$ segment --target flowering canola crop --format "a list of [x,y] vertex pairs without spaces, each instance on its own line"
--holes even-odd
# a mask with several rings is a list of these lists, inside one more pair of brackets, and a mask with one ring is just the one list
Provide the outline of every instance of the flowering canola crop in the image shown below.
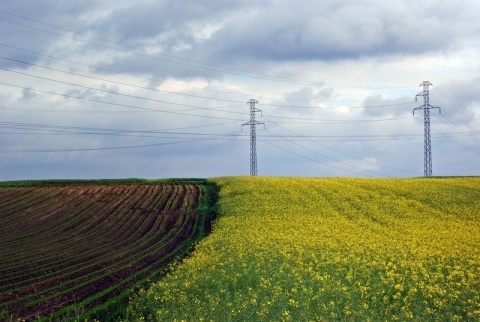
[[451,320],[480,320],[480,178],[440,178],[390,179],[225,177],[212,179],[220,186],[219,216],[210,235],[199,243],[191,256],[172,269],[171,273],[149,289],[141,292],[130,304],[127,319],[135,320],[204,321],[319,321],[328,320],[357,321]]

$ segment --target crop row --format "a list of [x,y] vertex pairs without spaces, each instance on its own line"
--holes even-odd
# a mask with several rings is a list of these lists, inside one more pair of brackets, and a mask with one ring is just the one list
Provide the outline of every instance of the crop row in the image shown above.
[[162,183],[158,184],[114,184],[104,185],[94,184],[72,185],[16,186],[0,187],[0,232],[2,239],[0,250],[0,317],[9,315],[27,319],[53,312],[65,312],[69,306],[81,305],[87,310],[92,310],[119,295],[124,296],[133,285],[143,282],[162,269],[168,261],[185,251],[183,243],[188,240],[195,222],[195,210],[204,186],[193,183],[183,184]]

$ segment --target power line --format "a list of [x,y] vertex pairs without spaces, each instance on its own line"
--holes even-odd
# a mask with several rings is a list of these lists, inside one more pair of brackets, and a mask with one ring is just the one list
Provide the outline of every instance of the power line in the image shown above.
[[[451,135],[446,135],[443,133],[435,129],[434,130],[442,137],[443,137],[447,138],[458,145],[461,146],[466,149],[480,156],[480,153],[476,152],[476,151],[471,149],[463,144],[453,139]],[[466,134],[469,136],[471,136],[471,134]],[[439,119],[443,121],[443,119],[441,118]],[[447,122],[443,122],[445,123],[448,125],[450,125],[446,123]]]
[[[335,166],[336,165],[326,163],[309,157],[293,151],[272,143],[272,142],[264,140],[260,137],[259,140],[277,148],[285,151],[298,156],[305,159],[336,169],[347,172],[357,175],[360,173],[354,171]],[[369,175],[361,174],[362,175],[369,177],[374,177]]]
[[466,131],[454,122],[447,118],[443,115],[441,115],[440,120],[454,129],[458,130],[459,132],[463,133],[475,142],[480,143],[480,140],[473,135],[472,135],[467,131]]
[[[197,136],[214,136],[219,134],[213,133],[206,133],[184,132],[175,132],[182,129],[206,127],[209,125],[203,126],[187,127],[185,128],[164,130],[137,130],[119,129],[73,126],[68,126],[34,123],[12,122],[0,122],[0,128],[31,130],[42,131],[36,133],[48,132],[82,134],[116,135],[122,136],[127,135],[133,135],[138,136],[138,134],[184,135]],[[225,136],[229,134],[221,134]]]
[[60,149],[62,148],[54,149],[8,149],[0,150],[0,153],[49,153],[72,152],[97,151],[108,150],[130,149],[139,148],[143,148],[159,146],[180,144],[213,140],[221,139],[223,135],[218,135],[214,136],[205,138],[189,139],[160,143],[148,144],[137,145],[121,146],[111,147],[89,148],[76,148]]
[[[279,118],[284,119],[286,118],[292,120],[311,121],[309,122],[302,122],[301,125],[308,125],[331,124],[340,124],[363,123],[382,122],[387,121],[395,121],[408,119],[412,117],[408,117],[387,118],[377,119],[320,119],[316,122],[311,122],[312,118],[299,118],[283,116],[274,116],[270,115],[269,118]],[[298,124],[298,122],[280,121],[276,121],[277,124]]]
[[[375,162],[371,162],[371,161],[359,158],[348,153],[343,152],[337,149],[329,147],[325,145],[320,143],[316,140],[313,140],[312,136],[301,135],[274,122],[270,120],[273,123],[282,128],[303,138],[306,138],[308,142],[309,141],[315,144],[316,144],[333,151],[364,162],[370,163],[375,165],[376,166],[380,166],[393,169],[396,170],[406,172],[417,173],[415,172],[401,169],[389,166],[382,165]],[[331,159],[338,162],[342,163],[344,162],[322,155],[323,156]],[[364,171],[370,171],[359,167],[356,167],[363,170]],[[276,135],[280,137],[285,138],[285,136],[281,135]],[[333,137],[330,135],[328,135],[324,137]],[[377,174],[379,174],[378,173],[371,171],[370,172]],[[356,135],[355,138],[358,138],[358,135]],[[293,141],[289,140],[287,141],[291,142]],[[373,137],[371,136],[365,136],[368,137]]]
[[[116,48],[105,45],[99,44],[84,40],[73,37],[66,36],[61,34],[26,25],[19,23],[6,20],[0,19],[1,20],[6,22],[24,27],[58,36],[64,38],[100,47],[113,50],[120,52],[134,55],[142,57],[179,65],[186,66],[209,71],[212,71],[224,74],[228,74],[253,78],[257,79],[273,81],[287,83],[291,83],[307,85],[317,85],[323,86],[323,83],[315,82],[308,82],[300,80],[290,79],[285,79],[285,80],[281,77],[266,75],[263,76],[255,74],[246,74],[233,72],[200,66],[170,60],[154,56],[147,54],[143,54],[126,50]],[[348,87],[356,87],[354,86],[345,86]],[[364,87],[358,87],[361,88],[366,88]]]
[[[63,84],[82,88],[95,91],[116,95],[132,98],[161,103],[167,103],[165,104],[193,107],[196,109],[210,110],[219,111],[218,109],[202,107],[194,106],[186,104],[182,104],[166,101],[149,98],[134,95],[119,93],[119,92],[101,89],[71,83],[40,76],[30,74],[17,71],[15,71],[0,67],[0,70],[2,70],[31,77],[50,81]],[[219,99],[222,101],[235,102],[239,101],[223,100]],[[231,112],[229,113],[242,114],[246,114],[239,112]],[[211,98],[201,97],[207,99]]]
[[279,107],[297,108],[308,109],[324,109],[328,108],[332,109],[337,108],[361,109],[377,108],[393,106],[409,105],[413,103],[414,102],[406,102],[404,103],[388,104],[369,106],[307,106],[289,105],[269,104],[265,104],[266,106]]
[[[83,97],[57,93],[48,91],[41,90],[33,88],[16,85],[0,82],[0,85],[2,85],[34,91],[63,97],[68,98],[75,99],[92,102],[109,105],[129,108],[147,111],[162,113],[167,113],[188,116],[204,118],[220,119],[227,120],[235,120],[239,121],[242,119],[238,119],[222,117],[202,115],[192,114],[174,111],[162,110],[155,109],[136,106],[132,105],[108,102],[91,99]],[[198,109],[206,109],[206,108],[184,104],[168,102],[164,102],[171,105],[191,107]]]
[[[27,76],[29,77],[41,79],[63,84],[100,92],[132,98],[155,102],[181,106],[192,107],[196,109],[219,111],[219,107],[215,108],[200,107],[187,104],[181,104],[167,101],[148,98],[141,96],[119,93],[119,92],[101,89],[82,85],[67,82],[41,76],[34,75],[27,73],[16,71],[0,67],[0,70]],[[321,122],[316,122],[316,124],[335,123],[351,123],[374,122],[389,120],[397,120],[404,119],[407,117],[403,117],[399,118],[382,119],[366,120],[324,120]],[[185,94],[188,96],[192,96],[198,98],[210,99],[236,103],[237,101],[222,99],[217,99]],[[298,118],[286,117],[270,116],[273,118],[285,118],[291,120],[311,120],[311,118]],[[114,83],[125,85],[162,92],[163,91],[159,90],[121,83],[112,81]],[[49,92],[43,91],[46,93],[66,96],[70,98],[79,98],[77,97]],[[70,73],[79,76],[101,80],[103,79]],[[234,112],[230,111],[229,113],[246,114],[242,112]],[[226,106],[229,107],[237,107],[238,105],[233,106]],[[25,89],[34,90],[36,89],[26,88]],[[167,92],[171,94],[175,92]],[[154,111],[153,109],[148,111]]]
[[[72,75],[111,83],[121,85],[128,86],[136,88],[165,93],[184,96],[204,99],[213,100],[223,101],[237,103],[244,103],[241,101],[229,100],[225,99],[215,98],[191,94],[162,90],[156,88],[140,86],[101,78],[85,75],[68,71],[61,70],[36,64],[30,63],[15,59],[0,56],[0,58],[28,65],[42,68],[54,71]],[[82,85],[77,85],[44,77],[37,76],[30,74],[12,70],[0,67],[0,69],[33,77],[35,77],[63,83],[76,86],[80,86]]]
[[[480,144],[480,140],[474,136],[469,134],[459,125],[454,121],[450,118],[452,118],[459,122],[461,122],[460,120],[455,117],[456,116],[448,112],[440,114],[440,120],[451,127],[461,132],[463,132],[470,136],[470,138]],[[465,115],[461,109],[456,109],[457,111],[465,117],[465,119],[470,119],[473,117]],[[452,117],[448,118],[444,115],[449,115]],[[453,104],[447,104],[445,105],[452,106],[453,106]]]
[[[6,22],[39,31],[55,35],[61,37],[94,45],[122,52],[149,58],[167,62],[201,69],[214,71],[222,73],[244,76],[260,79],[281,82],[294,83],[308,85],[353,88],[402,88],[398,86],[392,87],[386,87],[345,84],[337,84],[302,80],[293,78],[255,73],[243,70],[231,68],[209,63],[187,59],[171,55],[155,53],[155,55],[159,55],[192,63],[215,67],[224,69],[226,70],[221,70],[168,60],[147,54],[142,54],[102,45],[73,37],[67,36],[57,33],[15,22],[9,20],[1,19]],[[103,42],[106,42],[136,50],[146,52],[145,50],[132,46],[117,42],[102,38],[96,37],[51,24],[35,20],[11,13],[6,11],[0,10],[2,13],[26,20],[41,24],[79,35],[93,38]],[[409,88],[412,86],[405,86],[403,88]]]
[[[453,108],[457,107],[456,110],[466,118],[471,118],[473,114],[474,115],[472,111],[468,110],[468,109],[465,105],[465,110],[469,111],[472,115],[469,116],[463,113],[462,108],[458,108],[460,107],[455,105],[457,105],[456,102],[445,93],[439,89],[437,87],[434,92],[433,90],[432,92],[432,96],[436,97],[435,93],[438,93],[442,95],[450,101],[452,103],[445,104],[443,105],[448,105],[449,107],[453,107]],[[442,101],[444,102],[443,99]]]
[[[141,86],[95,77],[49,67],[37,64],[30,63],[16,59],[0,56],[3,59],[16,62],[27,65],[33,66],[67,74],[111,83],[121,85],[128,86],[141,89],[184,96],[204,99],[238,103],[244,103],[241,101],[208,97],[197,95],[171,91],[162,90],[155,88]],[[387,107],[413,104],[410,102],[404,102],[402,103],[397,103],[368,106],[309,106],[289,105],[275,104],[271,103],[266,105],[274,107],[310,109],[328,109],[343,108],[358,109]],[[49,78],[38,76],[9,69],[0,67],[0,69],[11,72],[58,82],[75,86],[82,86],[78,85],[56,80]],[[112,93],[116,95],[116,92]],[[230,94],[230,92],[225,92]]]
[[173,82],[168,81],[160,79],[145,77],[117,71],[110,69],[91,65],[80,63],[75,61],[69,60],[46,54],[10,45],[0,43],[0,45],[31,53],[37,55],[45,57],[52,58],[57,60],[66,62],[96,70],[105,71],[111,73],[135,78],[145,80],[152,82],[157,82],[161,81],[164,83],[173,85],[178,86],[192,88],[201,90],[206,91],[210,91],[218,93],[223,93],[231,95],[251,96],[253,95],[228,91],[224,91],[208,88],[203,88],[195,86]]
[[[57,132],[64,133],[87,134],[114,135],[149,134],[189,135],[216,135],[212,134],[185,132],[171,132],[174,131],[197,128],[202,128],[235,123],[238,121],[234,121],[205,125],[201,125],[170,129],[154,130],[132,130],[120,129],[67,126],[34,123],[16,122],[6,122],[0,122],[0,128],[36,131],[35,134],[40,134],[46,132]],[[275,134],[269,135],[261,135],[265,138],[278,138],[282,141],[287,139],[291,141],[308,141],[316,143],[318,141],[336,142],[341,141],[361,141],[396,140],[404,140],[421,139],[421,135],[415,134],[405,134],[401,136],[381,135],[303,135],[292,131],[284,127],[279,126],[295,134],[293,135]],[[456,133],[439,133],[439,136],[431,136],[434,137],[453,137],[463,135]],[[23,133],[13,133],[1,132],[5,134],[25,134]],[[269,120],[273,124],[278,124]]]
[[[109,72],[114,74],[126,76],[152,82],[164,82],[162,83],[183,87],[218,93],[232,95],[248,96],[250,97],[255,96],[266,99],[289,101],[302,102],[324,103],[333,101],[325,100],[320,101],[314,100],[290,99],[289,98],[258,95],[228,91],[224,91],[216,89],[201,87],[168,81],[167,80],[147,77],[140,76],[122,72],[102,67],[95,66],[74,61],[34,51],[3,43],[0,42],[0,46],[3,46],[26,52],[44,57],[66,62],[91,69]],[[379,100],[378,102],[397,101],[405,99],[386,99],[384,100]],[[389,104],[386,106],[392,106],[397,105],[408,104],[410,103],[400,103],[398,104]],[[47,67],[39,65],[23,62],[24,63],[45,68]],[[277,105],[280,107],[290,107],[287,105]],[[378,101],[369,101],[369,103],[374,102]],[[363,107],[354,107],[357,108],[365,108]],[[321,109],[325,107],[317,107]],[[375,107],[382,107],[380,106],[372,106]],[[304,107],[300,106],[298,107],[302,108]]]

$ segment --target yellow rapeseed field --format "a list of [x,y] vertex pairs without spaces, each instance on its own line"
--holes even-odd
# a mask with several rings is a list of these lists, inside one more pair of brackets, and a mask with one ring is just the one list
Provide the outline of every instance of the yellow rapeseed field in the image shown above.
[[165,278],[133,299],[129,307],[127,320],[186,321],[366,321],[445,320],[449,321],[480,320],[480,178],[434,178],[392,179],[223,177],[213,179],[221,187],[218,219],[211,234],[199,243],[191,256],[175,266]]

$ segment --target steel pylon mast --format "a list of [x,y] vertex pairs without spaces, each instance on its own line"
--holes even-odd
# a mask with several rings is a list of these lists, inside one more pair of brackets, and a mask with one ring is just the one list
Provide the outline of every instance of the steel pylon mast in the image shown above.
[[250,125],[250,176],[257,176],[257,164],[256,143],[256,124],[265,124],[255,120],[255,112],[262,112],[254,106],[259,102],[254,99],[251,99],[246,103],[250,105],[250,121],[243,124],[242,123],[242,127],[246,125]]
[[424,110],[424,176],[428,177],[432,176],[432,161],[431,144],[430,121],[430,110],[433,109],[438,108],[440,113],[441,113],[440,107],[429,105],[429,86],[433,86],[430,82],[425,81],[420,84],[420,86],[423,86],[423,91],[415,96],[416,101],[419,96],[423,96],[424,101],[423,105],[413,109],[413,115],[416,110]]

